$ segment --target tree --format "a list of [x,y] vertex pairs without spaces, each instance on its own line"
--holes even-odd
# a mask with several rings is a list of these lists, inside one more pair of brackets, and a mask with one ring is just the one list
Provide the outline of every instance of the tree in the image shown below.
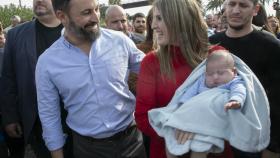
[[22,5],[21,0],[19,0],[19,7],[22,8]]
[[23,7],[19,7],[13,4],[9,4],[11,5],[0,6],[0,20],[2,23],[4,28],[5,28],[10,25],[10,20],[13,15],[17,15],[20,16],[23,21],[27,21],[31,20],[33,16],[33,12],[31,8]]
[[223,4],[225,0],[211,0],[207,3],[206,8],[207,11],[212,10],[221,11],[222,7],[222,3]]
[[260,3],[264,5],[265,6],[266,2],[268,5],[268,3],[272,1],[273,0],[260,0]]
[[[220,11],[222,8],[222,4],[223,4],[225,0],[209,0],[206,6],[206,9],[207,11],[212,10]],[[264,5],[272,1],[273,0],[260,0],[260,3]]]
[[112,5],[116,4],[119,5],[121,4],[121,0],[109,0],[109,4]]

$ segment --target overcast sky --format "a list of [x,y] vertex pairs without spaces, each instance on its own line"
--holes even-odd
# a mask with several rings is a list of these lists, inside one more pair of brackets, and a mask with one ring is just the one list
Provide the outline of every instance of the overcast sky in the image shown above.
[[[147,13],[150,8],[150,6],[146,6],[146,7],[133,8],[129,9],[126,10],[129,15],[133,15],[137,12],[143,12],[144,14],[148,14]],[[3,6],[1,5],[6,5],[12,3],[16,5],[20,4],[19,3],[19,0],[0,0],[0,5]],[[267,5],[266,8],[268,15],[274,15],[275,13],[274,9],[273,11],[272,9],[272,5]],[[22,5],[25,6],[32,7],[32,1],[34,0],[20,0],[22,1]],[[99,0],[100,3],[107,3],[107,0]],[[138,0],[122,0],[123,2],[130,1],[130,2],[133,1],[140,1]],[[202,0],[202,2],[206,3],[209,0]]]

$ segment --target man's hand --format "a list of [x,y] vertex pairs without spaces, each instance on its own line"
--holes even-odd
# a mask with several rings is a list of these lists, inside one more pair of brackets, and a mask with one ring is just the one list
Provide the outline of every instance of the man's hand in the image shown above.
[[227,103],[226,103],[224,107],[225,109],[226,112],[228,109],[238,109],[242,106],[241,105],[239,102],[235,101],[231,101]]
[[18,138],[22,137],[22,129],[19,123],[13,123],[9,124],[5,126],[5,130],[8,135],[13,138]]
[[194,135],[193,133],[189,132],[183,131],[176,129],[175,133],[175,137],[176,139],[178,144],[183,144],[188,140],[189,140],[193,139]]

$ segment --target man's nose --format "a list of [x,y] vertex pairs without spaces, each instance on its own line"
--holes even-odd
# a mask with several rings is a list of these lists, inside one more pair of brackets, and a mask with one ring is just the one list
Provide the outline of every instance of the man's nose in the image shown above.
[[237,4],[234,8],[233,6],[233,13],[240,13],[240,8]]
[[91,19],[89,19],[93,22],[97,22],[98,24],[99,20],[99,12],[93,11],[91,15]]

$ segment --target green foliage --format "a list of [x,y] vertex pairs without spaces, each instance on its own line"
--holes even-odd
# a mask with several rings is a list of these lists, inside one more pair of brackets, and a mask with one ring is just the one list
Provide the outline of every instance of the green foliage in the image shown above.
[[116,4],[119,5],[121,4],[121,0],[110,0],[108,1],[110,5]]
[[31,8],[23,7],[19,7],[13,4],[9,4],[11,5],[0,6],[0,21],[2,22],[3,26],[3,28],[5,28],[10,25],[10,20],[13,15],[19,15],[21,17],[22,21],[27,21],[31,20],[33,16],[33,12]]
[[219,10],[220,11],[222,7],[222,3],[223,4],[225,0],[212,0],[208,2],[206,6],[206,10],[209,10],[207,11],[212,10]]
[[105,6],[104,4],[100,6],[100,26],[104,27],[105,25],[105,12],[108,7],[109,6]]
[[[220,11],[222,9],[222,5],[225,0],[209,0],[206,6],[206,10],[208,11],[213,10]],[[260,3],[264,5],[267,3],[274,1],[272,0],[259,0]]]

